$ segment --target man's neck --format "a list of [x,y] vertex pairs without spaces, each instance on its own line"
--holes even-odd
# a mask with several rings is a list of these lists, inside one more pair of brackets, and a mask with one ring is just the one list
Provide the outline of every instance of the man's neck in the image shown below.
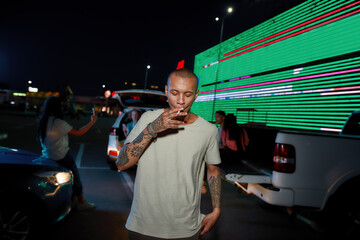
[[198,117],[199,116],[191,112],[189,112],[185,119],[184,118],[185,125],[191,124],[191,123],[195,122]]

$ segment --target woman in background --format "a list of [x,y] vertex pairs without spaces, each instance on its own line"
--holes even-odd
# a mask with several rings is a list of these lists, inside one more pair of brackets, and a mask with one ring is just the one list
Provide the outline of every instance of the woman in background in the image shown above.
[[222,163],[227,164],[233,164],[239,161],[243,157],[245,153],[246,147],[249,143],[249,139],[246,130],[238,126],[235,115],[230,113],[231,114],[227,114],[224,120],[223,130],[221,134],[221,137],[223,145],[219,146]]
[[94,209],[95,205],[86,201],[83,196],[83,191],[82,184],[80,180],[79,172],[77,168],[74,160],[69,153],[69,146],[68,133],[77,136],[81,136],[89,130],[96,121],[97,118],[94,111],[91,117],[91,121],[80,129],[76,129],[63,120],[62,106],[59,98],[55,97],[50,97],[46,99],[43,107],[41,116],[38,124],[37,135],[42,147],[42,155],[55,161],[66,168],[72,171],[74,176],[73,193],[73,203],[77,210],[81,210]]

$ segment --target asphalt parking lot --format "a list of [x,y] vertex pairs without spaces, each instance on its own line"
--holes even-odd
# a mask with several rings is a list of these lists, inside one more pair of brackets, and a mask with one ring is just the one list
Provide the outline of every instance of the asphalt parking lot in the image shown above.
[[[73,211],[62,221],[54,226],[48,231],[44,231],[45,239],[127,239],[127,231],[124,226],[130,209],[133,191],[133,186],[136,175],[135,168],[122,173],[110,170],[109,166],[106,161],[106,149],[108,133],[115,118],[99,118],[95,126],[86,134],[80,137],[70,137],[71,154],[78,162],[86,199],[97,204],[97,209],[81,212]],[[235,186],[223,180],[222,187],[222,215],[212,231],[203,237],[203,239],[219,239],[223,240],[232,239],[325,239],[327,236],[312,228],[307,219],[302,219],[294,215],[290,216],[285,208],[270,205],[265,203],[253,196],[240,193]],[[8,136],[0,141],[0,145],[12,148],[17,148],[37,153],[42,151],[35,139],[36,120],[35,116],[8,114],[2,116],[0,120],[0,133]],[[201,208],[204,213],[211,211],[211,202],[209,193],[202,196]],[[73,126],[80,127],[91,118],[82,116],[80,119],[67,119]]]

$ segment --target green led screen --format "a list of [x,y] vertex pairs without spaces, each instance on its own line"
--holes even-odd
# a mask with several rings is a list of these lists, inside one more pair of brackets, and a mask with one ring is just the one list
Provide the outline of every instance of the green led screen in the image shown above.
[[214,120],[213,113],[218,110],[223,110],[227,113],[234,113],[237,117],[238,123],[261,127],[261,126],[335,132],[339,132],[352,111],[360,110],[360,1],[311,0],[303,3],[257,26],[227,40],[195,56],[194,70],[199,78],[199,95],[191,110],[210,121]]

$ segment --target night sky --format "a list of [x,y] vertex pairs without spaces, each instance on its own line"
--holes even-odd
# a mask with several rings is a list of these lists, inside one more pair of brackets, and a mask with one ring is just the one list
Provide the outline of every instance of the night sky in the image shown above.
[[175,69],[180,60],[185,60],[185,67],[193,69],[194,56],[219,43],[220,23],[215,21],[215,17],[222,17],[230,5],[235,11],[225,19],[224,35],[223,40],[230,38],[304,1],[305,0],[250,0],[228,1],[204,1],[188,3],[184,1],[149,1],[145,3],[115,3],[103,1],[92,2],[86,1],[50,1],[46,2],[30,1],[23,3],[8,0],[0,2],[0,89],[26,90],[28,80],[32,80],[32,87],[38,87],[40,91],[60,91],[68,84],[76,95],[85,95],[90,96],[103,95],[103,84],[112,91],[126,88],[123,82],[136,83],[138,88],[143,88],[145,77],[146,65],[151,65],[148,75],[148,86],[157,85],[162,89],[169,73]]

